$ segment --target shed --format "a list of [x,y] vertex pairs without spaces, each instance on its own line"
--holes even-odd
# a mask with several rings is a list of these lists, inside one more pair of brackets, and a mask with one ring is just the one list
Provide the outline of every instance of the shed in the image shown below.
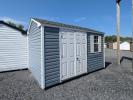
[[90,29],[77,26],[60,23],[41,19],[33,18],[32,18],[30,22],[28,33],[29,59],[29,64],[30,70],[42,89],[58,84],[75,77],[95,71],[101,69],[105,67],[104,62],[104,34],[101,32]]
[[126,41],[124,43],[123,41],[120,45],[120,50],[130,50],[130,43]]
[[20,69],[24,69],[28,67],[28,55],[27,38],[27,32],[18,28],[3,21],[0,21],[0,72],[5,71],[16,70]]

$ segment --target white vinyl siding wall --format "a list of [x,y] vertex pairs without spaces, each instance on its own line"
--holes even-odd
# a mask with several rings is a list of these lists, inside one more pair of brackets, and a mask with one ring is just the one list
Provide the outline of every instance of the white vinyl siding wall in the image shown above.
[[22,35],[22,33],[21,32],[14,29],[3,24],[0,24],[0,71],[7,71],[12,70],[23,69],[28,68],[28,54],[27,41],[27,37],[26,35]]
[[39,28],[35,22],[31,21],[31,23],[28,35],[28,39],[29,45],[28,44],[29,48],[29,66],[31,71],[33,75],[39,83],[41,86],[41,28]]

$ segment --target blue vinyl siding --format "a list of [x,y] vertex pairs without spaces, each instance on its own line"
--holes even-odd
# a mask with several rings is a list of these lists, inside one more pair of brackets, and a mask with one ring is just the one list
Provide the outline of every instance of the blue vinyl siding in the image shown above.
[[97,34],[88,33],[87,36],[87,70],[88,72],[92,72],[102,68],[104,68],[104,48],[103,39],[104,41],[103,37],[104,38],[102,34],[101,37],[102,37],[101,40],[102,41],[101,48],[101,52],[91,53],[90,52],[90,35],[99,35]]
[[44,33],[45,31],[44,36],[44,56],[45,54],[44,61],[45,59],[44,64],[45,62],[44,66],[45,64],[45,87],[48,87],[54,85],[58,83],[60,83],[60,62],[59,47],[59,28],[45,27],[44,28]]

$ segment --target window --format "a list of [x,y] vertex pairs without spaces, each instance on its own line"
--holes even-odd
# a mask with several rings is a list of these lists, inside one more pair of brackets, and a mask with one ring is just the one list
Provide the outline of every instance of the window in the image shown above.
[[94,36],[94,52],[98,52],[98,36]]
[[101,36],[93,35],[91,35],[90,38],[90,44],[91,48],[90,49],[91,53],[97,52],[101,52]]

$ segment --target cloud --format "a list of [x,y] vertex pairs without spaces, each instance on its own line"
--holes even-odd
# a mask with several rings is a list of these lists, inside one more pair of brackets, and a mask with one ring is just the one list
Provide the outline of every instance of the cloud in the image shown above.
[[23,21],[18,20],[8,17],[0,17],[0,20],[2,20],[6,22],[10,22],[9,21],[17,24],[21,24],[25,26],[29,26],[27,25],[29,24]]
[[81,17],[76,19],[75,18],[74,22],[79,22],[83,21],[87,19],[86,17]]

